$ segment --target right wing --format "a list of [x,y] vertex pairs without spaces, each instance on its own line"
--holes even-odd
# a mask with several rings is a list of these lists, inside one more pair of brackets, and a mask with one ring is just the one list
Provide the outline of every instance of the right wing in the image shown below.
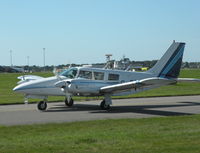
[[114,85],[111,85],[100,88],[100,93],[104,93],[102,94],[109,93],[115,93],[129,90],[134,89],[140,88],[143,87],[160,86],[166,85],[173,84],[177,82],[176,80],[163,78],[157,77],[152,77],[154,78],[150,78],[134,81],[123,83],[118,84]]

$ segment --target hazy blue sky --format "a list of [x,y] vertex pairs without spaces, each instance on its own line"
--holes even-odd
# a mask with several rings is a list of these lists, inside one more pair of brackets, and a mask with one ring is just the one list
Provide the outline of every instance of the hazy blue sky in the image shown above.
[[13,50],[13,65],[23,65],[27,64],[27,56],[30,56],[30,65],[43,65],[43,48],[46,47],[46,64],[53,65],[73,63],[90,63],[105,62],[105,53],[112,53],[114,59],[119,60],[124,54],[132,60],[148,60],[159,59],[169,46],[173,40],[186,42],[184,61],[200,61],[200,0],[97,0],[21,0],[0,0],[0,65],[10,65],[10,56],[9,51]]

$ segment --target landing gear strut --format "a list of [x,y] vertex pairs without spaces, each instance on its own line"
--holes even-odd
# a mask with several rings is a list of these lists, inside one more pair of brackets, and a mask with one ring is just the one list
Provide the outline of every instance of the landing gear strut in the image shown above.
[[111,96],[106,94],[105,96],[104,94],[105,99],[101,102],[100,106],[102,110],[106,110],[110,109],[110,104],[111,106],[112,102]]
[[38,110],[45,111],[47,107],[47,102],[45,101],[40,101],[37,106]]
[[65,105],[69,107],[73,106],[74,102],[72,98],[70,97],[71,98],[66,98],[65,101]]

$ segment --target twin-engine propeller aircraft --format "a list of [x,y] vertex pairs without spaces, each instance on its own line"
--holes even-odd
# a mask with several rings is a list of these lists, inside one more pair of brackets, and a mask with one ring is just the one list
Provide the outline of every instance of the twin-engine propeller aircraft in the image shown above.
[[75,67],[68,69],[64,71],[60,74],[54,77],[42,78],[38,76],[23,76],[19,77],[20,81],[18,86],[17,86],[12,90],[25,94],[25,98],[39,98],[44,99],[39,102],[37,106],[39,110],[47,110],[47,100],[48,96],[65,96],[65,104],[70,107],[74,102],[72,98],[74,96],[104,96],[104,99],[99,106],[103,109],[109,109],[112,102],[111,95],[119,95],[132,94],[155,88],[166,85],[175,84],[180,81],[181,82],[185,81],[188,82],[200,82],[200,79],[184,78],[178,78],[181,66],[185,44],[186,43],[176,42],[175,40],[163,56],[152,68],[145,72],[133,72],[117,70],[103,69],[92,68],[82,67]]

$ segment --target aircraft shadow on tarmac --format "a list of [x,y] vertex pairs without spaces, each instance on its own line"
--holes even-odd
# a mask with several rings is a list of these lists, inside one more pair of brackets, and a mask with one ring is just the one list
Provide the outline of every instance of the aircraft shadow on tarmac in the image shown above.
[[147,114],[151,115],[168,116],[174,116],[189,115],[193,115],[193,113],[187,113],[175,111],[159,110],[157,109],[170,108],[175,108],[193,106],[200,106],[200,103],[196,102],[176,102],[176,103],[169,105],[170,104],[156,105],[148,105],[122,106],[112,106],[111,109],[107,110],[100,110],[99,106],[98,105],[80,104],[76,104],[72,107],[70,108],[66,106],[63,104],[58,104],[48,109],[46,112],[65,112],[82,111],[87,111],[90,113],[130,113]]

